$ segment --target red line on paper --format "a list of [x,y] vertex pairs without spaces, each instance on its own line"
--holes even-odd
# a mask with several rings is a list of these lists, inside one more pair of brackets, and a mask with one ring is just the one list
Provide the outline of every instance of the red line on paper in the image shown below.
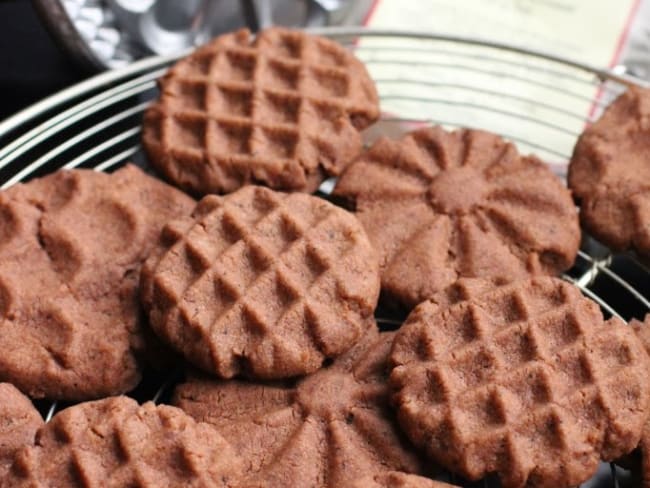
[[373,0],[373,1],[362,22],[362,26],[367,26],[369,23],[377,8],[379,3],[380,3],[380,0]]

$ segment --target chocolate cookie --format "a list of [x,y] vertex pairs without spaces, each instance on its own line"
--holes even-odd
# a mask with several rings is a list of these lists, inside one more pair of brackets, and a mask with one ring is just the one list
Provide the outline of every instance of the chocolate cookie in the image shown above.
[[177,387],[173,402],[198,420],[215,424],[221,433],[235,448],[247,465],[246,475],[240,486],[284,486],[337,487],[350,486],[362,477],[394,470],[421,474],[424,466],[397,428],[388,401],[386,361],[394,333],[379,333],[373,328],[360,342],[330,365],[300,380],[296,385],[251,383],[236,380],[221,382],[194,379]]
[[584,228],[595,237],[614,250],[635,249],[641,254],[650,256],[650,89],[630,88],[608,107],[600,119],[584,131],[577,142],[569,167],[568,182],[581,206],[580,219]]
[[[650,418],[645,425],[642,437],[638,447],[641,454],[641,472],[642,488],[650,488]],[[647,314],[644,321],[632,320],[630,325],[642,342],[649,355],[650,353],[650,314]]]
[[389,298],[411,307],[462,277],[490,277],[505,281],[537,274],[556,274],[570,267],[577,253],[580,237],[577,214],[569,192],[544,164],[533,156],[521,157],[514,146],[495,135],[475,130],[446,131],[438,126],[411,132],[397,142],[382,137],[346,170],[337,183],[334,193],[354,208],[379,254],[382,274],[382,289]]
[[370,475],[362,478],[352,485],[352,488],[454,488],[454,485],[449,484],[414,475],[399,472],[391,471],[374,475]]
[[76,400],[100,397],[129,390],[139,382],[140,372],[137,357],[144,349],[137,290],[140,267],[166,221],[191,211],[194,201],[177,190],[145,174],[132,165],[109,175],[88,170],[61,171],[25,184],[16,185],[0,193],[0,353],[0,380],[10,381],[31,397]]
[[376,256],[360,224],[353,215],[317,197],[301,193],[283,194],[261,187],[248,186],[226,197],[208,196],[203,199],[190,217],[169,223],[163,230],[161,243],[144,265],[142,276],[143,301],[149,313],[151,327],[168,343],[183,354],[187,360],[206,371],[227,378],[240,374],[258,378],[283,378],[312,372],[319,368],[325,359],[338,356],[353,345],[367,328],[377,302],[379,290],[379,274]]
[[638,447],[641,455],[641,468],[640,472],[641,480],[641,488],[650,488],[650,422],[647,422],[644,428],[642,437]]
[[16,453],[11,470],[4,479],[0,477],[0,487],[28,487],[38,486],[75,487],[186,486],[200,488],[230,487],[241,471],[242,465],[230,446],[211,425],[196,422],[179,409],[169,406],[157,406],[150,402],[140,406],[132,399],[125,397],[115,397],[79,404],[61,411],[38,432],[36,445],[23,448]]
[[650,313],[648,313],[643,321],[633,319],[630,321],[630,325],[638,337],[641,341],[648,353],[650,354]]
[[498,475],[504,488],[525,487],[572,487],[588,479],[594,474],[600,459],[611,460],[631,451],[638,443],[646,420],[650,388],[647,371],[650,361],[642,345],[630,328],[616,319],[605,321],[597,304],[582,296],[578,288],[556,278],[539,277],[481,291],[482,287],[458,285],[454,294],[460,300],[450,306],[438,305],[435,298],[419,304],[397,333],[391,353],[392,370],[390,380],[401,426],[415,444],[423,448],[435,462],[469,479],[479,479],[492,472]]
[[331,40],[284,28],[271,28],[259,32],[253,39],[247,29],[220,36],[177,63],[159,82],[161,97],[145,114],[143,126],[143,144],[153,166],[171,182],[196,194],[226,193],[250,183],[264,184],[275,189],[313,192],[326,177],[338,174],[361,149],[360,131],[379,117],[378,98],[374,84],[362,63],[341,45]]
[[9,469],[15,452],[22,446],[33,444],[36,432],[43,424],[43,420],[29,399],[12,385],[8,383],[0,383],[0,480]]

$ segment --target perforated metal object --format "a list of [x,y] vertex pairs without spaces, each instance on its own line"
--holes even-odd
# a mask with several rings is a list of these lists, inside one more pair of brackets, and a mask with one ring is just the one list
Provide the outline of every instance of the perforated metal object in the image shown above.
[[[474,39],[411,32],[366,30],[357,28],[327,28],[312,32],[333,37],[354,49],[370,68],[397,64],[400,68],[400,79],[375,77],[384,107],[398,99],[418,106],[418,116],[384,116],[379,124],[369,132],[374,136],[383,131],[395,135],[416,123],[441,123],[450,127],[463,126],[491,129],[491,122],[503,118],[530,128],[523,137],[510,134],[502,134],[544,158],[555,162],[554,169],[561,174],[570,155],[568,151],[578,134],[574,124],[588,124],[597,118],[608,102],[627,85],[642,84],[639,80],[560,57]],[[157,95],[155,81],[177,57],[157,57],[140,61],[120,70],[104,73],[49,98],[0,123],[0,180],[2,188],[62,168],[81,167],[110,172],[130,160],[146,168],[147,164],[139,143],[142,112]],[[586,236],[574,267],[564,275],[603,308],[605,313],[626,319],[641,318],[650,311],[650,269],[630,253],[614,254]],[[598,89],[602,95],[587,118],[565,106],[557,106],[547,100],[514,93],[504,84],[502,90],[487,87],[476,79],[516,80],[524,86],[546,85],[545,90],[561,90],[567,99],[591,100]],[[171,371],[167,377],[148,377],[132,395],[139,400],[165,401],[180,373]],[[613,465],[603,464],[596,477],[581,486],[595,488],[635,486],[629,473]],[[380,313],[378,319],[383,328],[395,328],[403,318]],[[64,405],[39,401],[38,407],[49,418]],[[418,50],[421,57],[414,61],[405,61],[396,54],[400,49]],[[441,74],[440,78],[426,79],[417,76],[417,68],[422,65]],[[455,120],[441,120],[435,116],[445,106],[457,109]],[[560,113],[569,122],[566,126],[548,120],[543,114]],[[554,131],[562,136],[561,144],[541,135],[545,131]],[[421,48],[394,46],[405,39],[421,44]],[[470,103],[453,95],[468,92],[476,95]],[[504,102],[498,108],[486,102],[488,96],[498,98]],[[454,62],[440,61],[440,53],[454,54]],[[321,193],[326,194],[333,188],[331,180],[321,185]],[[496,482],[486,480],[469,486],[498,486]],[[561,86],[567,79],[575,81],[571,91]],[[380,39],[384,42],[358,43],[360,38]],[[455,50],[459,46],[471,46],[469,50]],[[463,483],[449,475],[446,480]],[[491,59],[489,69],[482,63]],[[558,82],[548,84],[549,76]]]
[[348,0],[246,0],[226,2],[215,0],[85,0],[32,0],[33,5],[48,29],[62,48],[77,62],[86,68],[97,71],[105,69],[122,67],[137,59],[153,54],[173,54],[205,42],[212,36],[240,27],[247,26],[254,31],[275,23],[290,26],[314,26],[350,23],[348,15],[359,16],[355,11],[360,7],[367,7],[366,1],[354,3]]

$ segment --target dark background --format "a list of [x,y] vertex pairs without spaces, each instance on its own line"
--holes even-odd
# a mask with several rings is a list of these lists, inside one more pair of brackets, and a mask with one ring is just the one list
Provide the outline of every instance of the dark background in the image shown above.
[[26,0],[2,0],[0,4],[0,121],[19,110],[90,75],[77,67],[59,50],[40,20],[30,1]]
[[[77,66],[60,50],[40,19],[30,0],[0,0],[0,121],[13,114],[17,111],[85,78],[93,74]],[[286,0],[281,2],[274,3],[274,21],[289,25],[299,25],[306,13],[302,2]],[[375,0],[354,0],[347,9],[330,20],[342,24],[360,24]],[[244,25],[245,19],[242,14],[239,2],[233,1],[222,3],[223,11],[219,17],[224,23],[216,26],[218,32],[230,30]]]

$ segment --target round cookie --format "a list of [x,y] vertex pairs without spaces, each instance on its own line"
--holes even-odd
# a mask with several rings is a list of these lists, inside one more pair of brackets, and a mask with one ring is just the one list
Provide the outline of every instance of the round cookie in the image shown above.
[[324,368],[302,379],[295,384],[264,384],[234,380],[223,382],[195,379],[177,387],[173,402],[198,420],[213,423],[247,463],[247,470],[240,486],[284,486],[337,487],[350,486],[361,477],[392,471],[423,473],[424,465],[398,429],[389,405],[386,362],[394,334],[378,332],[373,329],[349,351]]
[[11,470],[4,479],[0,478],[0,487],[64,486],[69,487],[184,486],[200,488],[230,487],[242,468],[242,463],[228,444],[211,425],[196,422],[181,410],[170,406],[157,406],[150,402],[140,406],[132,399],[125,397],[114,397],[101,400],[79,404],[61,411],[37,433],[37,444],[17,451]]
[[410,474],[399,472],[391,471],[374,475],[370,475],[362,478],[352,485],[352,488],[458,488],[453,485]]
[[16,451],[23,446],[33,444],[36,432],[43,423],[43,419],[33,405],[31,401],[12,385],[8,383],[0,383],[0,480],[9,469]]
[[[438,304],[436,298],[424,302],[414,309],[396,336],[390,358],[393,367],[390,378],[400,424],[411,440],[442,466],[473,481],[495,472],[504,488],[527,487],[573,487],[594,475],[600,459],[611,460],[631,451],[637,445],[647,418],[647,407],[650,396],[647,374],[650,359],[632,330],[616,319],[605,321],[597,305],[583,296],[577,288],[557,278],[538,277],[499,287],[466,286],[461,282]],[[444,305],[452,295],[459,300],[450,305]]]
[[449,132],[437,126],[411,132],[396,142],[382,137],[343,172],[333,193],[353,207],[379,254],[382,277],[382,290],[388,298],[410,308],[462,277],[495,278],[503,282],[538,274],[557,274],[571,266],[577,253],[580,237],[577,214],[569,192],[542,162],[534,157],[521,157],[513,145],[490,133],[465,129]]
[[[646,422],[641,440],[639,444],[639,449],[641,456],[641,472],[642,488],[650,488],[650,420]],[[644,322],[635,319],[630,322],[630,325],[643,344],[649,355],[650,353],[650,313],[646,315]]]
[[647,313],[643,321],[632,319],[629,324],[632,328],[644,346],[647,352],[650,354],[650,313]]
[[588,232],[614,250],[636,249],[640,254],[650,256],[650,89],[630,88],[607,108],[601,118],[585,130],[578,140],[569,166],[568,183],[581,206],[580,217],[581,223]]
[[353,215],[319,198],[301,193],[283,194],[262,187],[248,186],[226,197],[208,196],[203,199],[190,217],[171,222],[163,230],[160,244],[147,261],[142,272],[142,296],[153,330],[192,363],[204,370],[224,378],[242,375],[258,378],[282,378],[309,373],[318,369],[326,358],[336,357],[351,347],[368,328],[379,295],[379,274],[376,256],[360,224]]
[[228,193],[250,183],[263,184],[278,190],[314,192],[325,177],[338,174],[359,152],[362,143],[359,131],[375,121],[379,115],[378,98],[374,84],[362,63],[341,45],[331,40],[284,28],[269,28],[258,33],[253,40],[247,29],[218,37],[180,61],[159,81],[160,97],[145,113],[143,127],[143,144],[152,165],[171,182],[195,194]]
[[0,376],[0,380],[9,381],[33,398],[79,400],[102,397],[131,390],[140,380],[139,356],[146,350],[137,290],[140,267],[165,222],[191,211],[193,200],[175,189],[145,174],[134,166],[128,166],[109,175],[88,170],[60,171],[45,177],[14,186],[0,193]]
[[641,454],[641,488],[650,488],[650,422],[645,425],[642,437],[638,447]]

